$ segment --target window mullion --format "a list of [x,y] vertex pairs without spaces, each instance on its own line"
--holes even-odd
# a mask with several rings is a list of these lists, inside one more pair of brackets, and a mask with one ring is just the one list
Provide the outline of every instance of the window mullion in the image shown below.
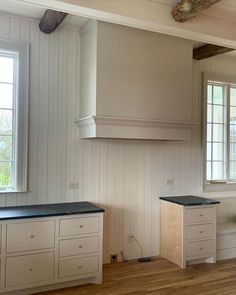
[[230,181],[230,85],[226,85],[226,176],[227,182]]

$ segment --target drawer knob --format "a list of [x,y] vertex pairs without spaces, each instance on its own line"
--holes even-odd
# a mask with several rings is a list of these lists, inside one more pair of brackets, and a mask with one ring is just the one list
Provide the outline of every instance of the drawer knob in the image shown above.
[[202,246],[201,248],[200,246],[200,250],[203,250]]
[[83,225],[80,225],[79,228],[83,228]]
[[81,245],[79,245],[80,250],[83,246]]
[[34,235],[30,235],[30,237],[31,239],[35,237]]
[[33,268],[30,268],[29,271],[32,272],[33,270]]
[[200,231],[201,234],[205,232],[204,231]]
[[83,266],[78,266],[79,269],[83,268],[81,267]]
[[203,215],[205,214],[200,214],[201,217],[205,216]]

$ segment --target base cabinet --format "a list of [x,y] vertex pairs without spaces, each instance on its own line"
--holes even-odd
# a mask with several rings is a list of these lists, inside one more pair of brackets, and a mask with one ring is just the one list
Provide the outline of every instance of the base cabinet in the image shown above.
[[205,262],[214,263],[216,262],[216,205],[186,206],[184,206],[162,200],[161,201],[161,256],[184,268],[188,265],[201,263]]
[[0,225],[1,247],[0,259],[1,263],[0,293],[5,294],[31,294],[43,291],[64,287],[79,285],[85,283],[101,283],[102,277],[103,218],[103,213],[98,213],[94,214],[90,214],[50,217],[2,221]]

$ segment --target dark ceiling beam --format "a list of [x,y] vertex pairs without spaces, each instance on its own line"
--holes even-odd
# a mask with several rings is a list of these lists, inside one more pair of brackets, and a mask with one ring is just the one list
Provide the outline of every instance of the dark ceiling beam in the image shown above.
[[207,44],[207,45],[202,46],[193,50],[193,59],[198,60],[200,60],[215,56],[221,54],[229,52],[236,50],[235,49],[224,47],[216,45],[211,44]]
[[201,12],[206,9],[210,7],[221,0],[182,0],[176,5],[172,11],[172,15],[177,22],[184,22],[190,19],[195,17]]
[[52,33],[63,21],[67,15],[67,13],[56,11],[48,9],[44,14],[40,22],[39,27],[41,31],[42,32],[48,34]]

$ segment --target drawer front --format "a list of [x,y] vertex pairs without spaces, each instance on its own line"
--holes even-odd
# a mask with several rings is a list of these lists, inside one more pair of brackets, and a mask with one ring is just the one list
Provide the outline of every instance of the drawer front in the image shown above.
[[198,225],[186,226],[186,236],[187,240],[199,239],[213,239],[215,236],[215,231],[214,224],[202,224]]
[[186,209],[186,223],[189,224],[203,223],[210,222],[215,222],[215,208],[213,207],[208,207],[206,208]]
[[98,233],[99,231],[99,218],[97,217],[91,217],[85,218],[87,217],[80,217],[82,218],[65,219],[60,221],[60,236],[65,236],[63,237],[70,236],[83,234],[92,233]]
[[37,222],[17,223],[7,224],[7,252],[9,253],[21,251],[34,250],[52,248],[54,247],[54,221],[35,221]]
[[60,241],[59,246],[59,253],[60,257],[61,257],[84,254],[98,252],[99,246],[99,238],[97,237],[86,237],[88,238],[83,238],[64,240]]
[[201,256],[206,254],[210,254],[215,252],[215,240],[206,240],[208,241],[203,241],[187,243],[186,249],[186,253],[187,257],[197,256]]
[[72,276],[76,276],[84,274],[88,274],[88,277],[91,277],[91,273],[98,272],[99,268],[98,266],[99,262],[99,260],[98,256],[94,256],[92,257],[88,257],[73,259],[64,260],[59,262],[59,276],[60,278]]
[[53,251],[48,253],[44,253],[29,255],[22,256],[12,257],[6,259],[6,287],[12,287],[20,285],[25,285],[38,282],[47,281],[53,280],[54,274],[54,255]]

